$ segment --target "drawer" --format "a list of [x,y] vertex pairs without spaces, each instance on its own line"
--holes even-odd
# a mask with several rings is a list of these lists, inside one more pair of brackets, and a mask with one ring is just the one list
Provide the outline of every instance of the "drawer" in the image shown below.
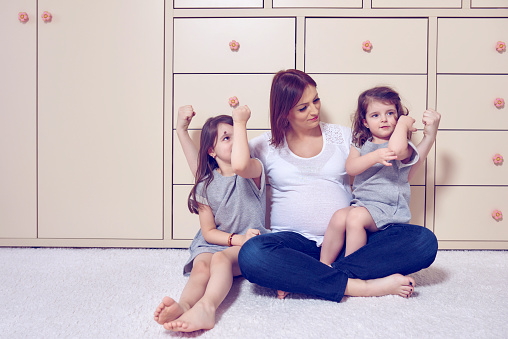
[[[439,241],[440,240],[468,241],[472,240],[485,241],[508,241],[508,187],[474,187],[452,186],[435,187],[435,218],[434,231]],[[494,210],[499,210],[504,213],[504,220],[497,221],[491,216]]]
[[425,226],[425,186],[411,186],[411,191],[410,208],[412,217],[410,223],[416,225]]
[[[427,74],[427,41],[428,19],[384,18],[306,18],[305,72],[310,73],[398,73]],[[371,42],[373,48],[368,52],[362,48],[367,40]]]
[[508,2],[505,0],[471,0],[471,8],[508,8]]
[[[177,135],[175,130],[173,133],[173,184],[194,184],[194,178],[192,174],[189,169],[187,162]],[[200,130],[189,130],[189,133],[197,148],[199,145],[200,135]],[[257,136],[266,132],[266,130],[248,130],[247,133],[249,140]],[[194,120],[191,123],[191,127],[196,126],[202,127],[203,124],[195,124]]]
[[244,0],[240,1],[236,0],[174,0],[174,9],[187,8],[263,8],[263,0]]
[[[280,70],[295,67],[295,28],[296,18],[174,18],[174,73],[274,73]],[[234,40],[239,43],[239,48],[233,51],[230,47],[230,42]]]
[[508,155],[508,131],[439,131],[437,135],[436,146],[436,185],[508,185],[508,169],[506,160],[501,164],[495,164],[492,157],[496,154],[500,154],[506,158]]
[[316,74],[310,74],[316,82],[319,95],[321,99],[321,112],[323,121],[351,127],[351,115],[355,112],[357,105],[357,97],[365,90],[380,85],[386,85],[391,87],[399,93],[404,104],[410,110],[410,115],[416,119],[415,126],[420,129],[424,127],[421,121],[422,115],[427,106],[427,75],[358,75]]
[[173,215],[172,239],[184,240],[187,239],[193,239],[198,230],[200,229],[199,218],[197,214],[193,214],[189,211],[187,203],[189,194],[193,186],[194,185],[173,185]]
[[372,0],[372,8],[461,8],[461,0]]
[[173,101],[174,107],[174,120],[176,125],[178,108],[182,106],[191,104],[197,114],[194,118],[192,124],[192,128],[201,128],[204,123],[209,117],[221,114],[231,114],[233,108],[229,104],[229,98],[234,96],[238,97],[239,105],[248,105],[252,113],[248,123],[248,128],[253,129],[270,129],[269,116],[269,103],[271,83],[273,78],[273,74],[174,74],[174,97]]
[[[440,124],[440,128],[445,129],[476,129],[491,130],[508,129],[508,75],[437,75],[437,109],[443,115]],[[496,107],[495,102],[497,98],[502,98],[505,102],[504,106]]]
[[273,8],[362,8],[362,0],[272,0],[273,4]]
[[437,69],[438,73],[491,73],[495,74],[504,73],[508,73],[508,53],[503,53],[496,50],[497,42],[502,41],[508,44],[508,18],[438,18],[438,30]]

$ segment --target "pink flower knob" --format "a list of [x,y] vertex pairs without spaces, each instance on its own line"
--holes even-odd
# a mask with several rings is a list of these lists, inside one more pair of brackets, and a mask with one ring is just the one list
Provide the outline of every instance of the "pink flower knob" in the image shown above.
[[235,107],[238,106],[239,102],[238,98],[235,96],[229,98],[229,104],[231,107]]
[[18,18],[20,22],[27,22],[29,18],[27,13],[25,12],[19,12],[18,14]]
[[495,154],[493,157],[493,161],[495,165],[502,165],[502,164],[504,161],[503,156],[499,154]]
[[234,51],[238,50],[240,45],[238,44],[240,43],[234,40],[233,40],[229,42],[230,49],[233,51]]
[[370,52],[372,48],[373,47],[371,42],[368,40],[367,40],[363,42],[362,47],[364,51]]
[[41,16],[42,20],[45,22],[51,22],[52,18],[52,17],[51,13],[50,13],[46,11],[45,10]]
[[492,217],[497,221],[501,221],[503,219],[503,215],[502,212],[498,210],[494,210],[492,214]]
[[496,98],[494,102],[494,105],[498,108],[503,108],[505,103],[503,98]]
[[496,50],[501,53],[505,51],[506,49],[506,43],[502,41],[498,41],[496,46]]

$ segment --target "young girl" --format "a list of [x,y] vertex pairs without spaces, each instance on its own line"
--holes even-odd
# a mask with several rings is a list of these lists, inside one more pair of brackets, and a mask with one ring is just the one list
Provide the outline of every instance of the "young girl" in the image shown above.
[[332,217],[323,239],[320,261],[328,265],[335,261],[345,242],[345,256],[349,256],[367,243],[367,233],[385,229],[392,223],[406,223],[410,221],[411,215],[409,207],[410,191],[409,181],[411,166],[417,162],[419,158],[416,148],[408,139],[411,133],[417,129],[413,127],[415,120],[408,116],[408,111],[402,104],[398,93],[387,87],[375,87],[364,92],[359,96],[357,110],[353,119],[353,130],[352,145],[346,163],[346,170],[349,175],[355,177],[353,187],[353,199],[350,206],[337,211]]
[[[187,128],[194,114],[191,106],[184,106],[179,110],[178,133],[188,161],[196,179],[188,200],[189,211],[199,215],[200,229],[190,247],[190,257],[184,268],[184,274],[191,273],[178,303],[171,298],[165,297],[155,312],[155,320],[167,330],[188,332],[213,328],[215,324],[215,312],[228,293],[232,285],[233,277],[241,274],[238,265],[238,252],[243,243],[252,237],[267,232],[264,226],[266,197],[263,166],[259,160],[250,158],[246,130],[246,124],[250,116],[250,109],[245,105],[234,110],[233,117],[223,115],[208,119],[202,129],[199,151],[195,162],[195,152],[187,132]],[[197,163],[197,169],[192,165]]]

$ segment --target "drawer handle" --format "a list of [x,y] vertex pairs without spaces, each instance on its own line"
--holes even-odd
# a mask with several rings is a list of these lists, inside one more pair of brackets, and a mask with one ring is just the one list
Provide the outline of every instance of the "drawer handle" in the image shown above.
[[495,165],[502,165],[502,164],[504,161],[503,156],[499,154],[495,154],[493,157],[493,161]]
[[51,13],[50,13],[46,11],[45,10],[41,16],[42,20],[45,22],[51,22],[52,18],[52,17]]
[[229,42],[230,49],[233,51],[237,51],[238,50],[240,45],[238,41],[233,40]]
[[229,105],[232,107],[234,107],[238,106],[239,102],[238,98],[235,96],[231,97],[230,97],[228,101],[229,101]]
[[370,52],[373,47],[372,43],[368,40],[367,40],[363,42],[362,45],[363,50],[367,52]]
[[18,18],[20,22],[27,22],[29,19],[28,14],[25,12],[19,12],[18,14]]
[[492,217],[497,221],[502,221],[503,219],[503,215],[501,211],[499,210],[494,210],[492,214]]
[[506,43],[502,41],[498,41],[496,46],[496,50],[501,53],[505,51],[506,51]]
[[505,103],[503,98],[496,98],[494,102],[494,104],[498,109],[503,108]]

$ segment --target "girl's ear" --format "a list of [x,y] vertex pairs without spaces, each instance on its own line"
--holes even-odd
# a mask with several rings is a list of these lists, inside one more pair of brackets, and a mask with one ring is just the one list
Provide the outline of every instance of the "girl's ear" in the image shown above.
[[368,129],[369,129],[369,127],[367,123],[366,119],[362,119],[362,122],[364,126]]
[[213,148],[209,148],[208,150],[208,154],[212,157],[215,158],[216,155]]

